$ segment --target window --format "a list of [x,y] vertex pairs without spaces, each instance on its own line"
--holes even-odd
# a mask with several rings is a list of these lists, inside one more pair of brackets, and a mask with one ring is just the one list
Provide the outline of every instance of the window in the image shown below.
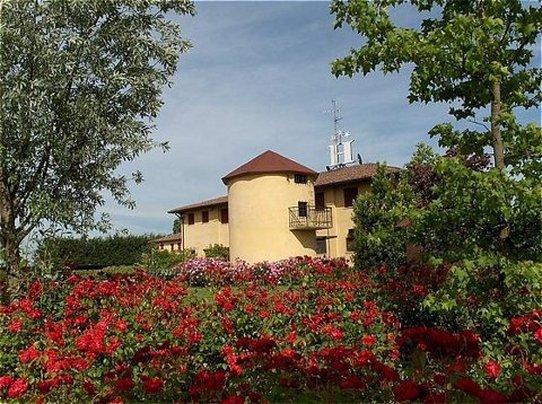
[[205,223],[209,222],[209,211],[202,211],[202,222]]
[[177,250],[181,250],[182,248],[182,244],[181,243],[177,243]]
[[308,206],[307,202],[303,202],[299,201],[298,204],[298,213],[299,217],[307,217],[307,210]]
[[308,180],[306,175],[298,174],[294,174],[294,182],[300,184],[306,184]]
[[348,232],[346,240],[346,249],[349,253],[350,252],[354,251],[355,245],[355,236],[354,229],[349,229]]
[[315,252],[318,254],[326,254],[327,252],[327,241],[325,237],[317,237],[316,240],[316,248]]
[[225,224],[229,222],[229,217],[228,208],[222,208],[220,212],[220,219],[221,223]]
[[352,207],[358,195],[358,189],[354,187],[350,188],[346,188],[342,191],[344,191],[344,206],[347,207]]
[[195,213],[189,213],[188,216],[188,225],[193,225],[195,221],[194,214]]
[[316,209],[323,209],[325,206],[325,200],[324,193],[322,192],[317,192],[315,195],[315,203]]

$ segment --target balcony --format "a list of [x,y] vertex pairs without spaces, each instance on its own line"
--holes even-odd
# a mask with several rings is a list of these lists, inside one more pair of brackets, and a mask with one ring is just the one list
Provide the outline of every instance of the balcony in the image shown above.
[[305,205],[301,204],[298,206],[288,208],[289,212],[289,226],[290,230],[311,230],[328,229],[332,227],[332,214],[331,207],[317,207]]

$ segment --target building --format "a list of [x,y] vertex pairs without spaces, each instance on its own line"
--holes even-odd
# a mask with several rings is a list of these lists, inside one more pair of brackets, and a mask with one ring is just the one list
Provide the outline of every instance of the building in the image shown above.
[[[180,232],[157,240],[159,248],[171,250],[193,248],[199,255],[203,255],[203,249],[215,243],[230,247],[230,259],[240,259],[250,262],[284,259],[291,256],[308,255],[324,255],[330,257],[349,257],[352,249],[353,233],[353,204],[359,194],[370,190],[371,179],[376,174],[377,164],[353,164],[350,160],[348,165],[340,163],[324,172],[317,172],[290,159],[268,150],[224,176],[222,180],[227,188],[227,195],[173,209],[168,212],[181,218]],[[389,170],[398,170],[390,166]]]

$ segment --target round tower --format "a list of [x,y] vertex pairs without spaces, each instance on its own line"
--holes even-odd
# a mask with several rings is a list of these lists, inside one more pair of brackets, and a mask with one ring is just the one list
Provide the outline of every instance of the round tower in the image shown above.
[[251,263],[267,260],[273,261],[294,256],[315,255],[316,231],[311,225],[309,218],[314,207],[314,182],[318,173],[310,169],[271,151],[267,151],[223,177],[223,181],[228,187],[230,256],[232,260],[238,258]]

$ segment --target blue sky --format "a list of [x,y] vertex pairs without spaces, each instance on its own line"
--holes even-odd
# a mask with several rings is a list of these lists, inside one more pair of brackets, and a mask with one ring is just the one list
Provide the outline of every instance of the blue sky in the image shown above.
[[[137,204],[136,209],[130,210],[108,203],[105,208],[111,215],[115,230],[127,229],[136,233],[168,233],[173,219],[166,211],[177,206],[225,194],[226,190],[220,179],[225,174],[265,150],[272,149],[316,170],[323,170],[328,162],[327,147],[332,130],[332,120],[325,112],[334,97],[342,106],[343,126],[355,136],[358,150],[366,161],[384,161],[394,165],[404,165],[420,141],[430,142],[426,132],[437,123],[449,120],[446,105],[409,104],[407,100],[409,71],[385,76],[379,73],[351,78],[334,78],[330,72],[330,61],[346,54],[351,47],[358,47],[362,40],[348,29],[335,31],[327,2],[290,2],[197,2],[197,17],[180,19],[184,36],[192,41],[194,48],[182,57],[172,87],[164,92],[164,106],[157,122],[156,140],[169,140],[172,149],[166,154],[153,151],[124,166],[121,171],[128,172],[138,169],[144,173],[145,183],[132,187],[132,194]],[[396,15],[397,23],[416,24],[417,15],[406,9]],[[540,119],[538,111],[523,114],[524,120],[533,121]]]

